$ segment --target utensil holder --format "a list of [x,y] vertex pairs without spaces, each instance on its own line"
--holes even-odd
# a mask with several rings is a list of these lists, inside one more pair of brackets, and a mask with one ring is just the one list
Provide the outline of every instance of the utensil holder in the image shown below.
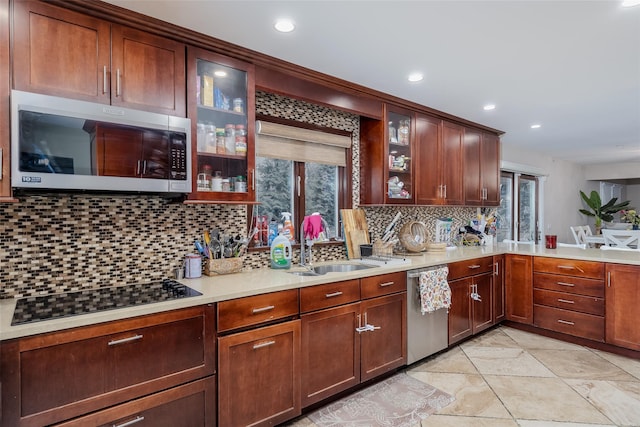
[[205,263],[204,274],[208,276],[236,273],[241,271],[243,267],[243,261],[244,257],[234,257],[232,258],[212,259],[208,259]]
[[384,242],[381,240],[376,240],[373,245],[372,251],[374,256],[393,256],[393,249],[395,244],[391,242]]

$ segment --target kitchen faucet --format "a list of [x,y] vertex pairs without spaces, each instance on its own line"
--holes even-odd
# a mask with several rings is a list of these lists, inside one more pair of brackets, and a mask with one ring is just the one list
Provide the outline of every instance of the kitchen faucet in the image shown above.
[[[300,227],[300,259],[299,266],[307,266],[311,267],[313,258],[312,251],[312,247],[314,242],[310,239],[306,239],[305,235],[304,226],[304,220]],[[325,236],[328,241],[328,229],[329,231],[328,223],[322,217],[321,219]],[[305,246],[308,246],[308,255],[306,252]],[[310,243],[307,245],[307,241]],[[307,255],[308,257],[308,263],[307,260]]]

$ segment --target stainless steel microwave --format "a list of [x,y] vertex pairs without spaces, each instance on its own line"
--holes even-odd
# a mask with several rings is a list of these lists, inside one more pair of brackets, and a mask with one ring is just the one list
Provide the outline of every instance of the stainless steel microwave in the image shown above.
[[11,184],[15,189],[38,189],[159,193],[189,193],[192,187],[190,119],[76,100],[18,91],[11,91]]

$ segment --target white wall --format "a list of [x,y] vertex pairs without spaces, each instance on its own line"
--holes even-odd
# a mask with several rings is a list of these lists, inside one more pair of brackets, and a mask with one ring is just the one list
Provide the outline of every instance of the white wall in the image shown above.
[[640,210],[640,179],[636,180],[628,180],[626,188],[626,194],[627,200],[631,201],[630,206]]
[[[553,158],[544,154],[520,149],[503,143],[502,148],[502,161],[511,162],[523,166],[530,166],[531,170],[545,175],[543,207],[544,213],[544,229],[541,234],[557,234],[559,242],[574,243],[569,227],[573,225],[580,225],[589,223],[586,216],[577,211],[583,207],[579,193],[580,189],[588,193],[592,191],[584,177],[584,171],[581,165]],[[596,183],[595,191],[599,188]]]

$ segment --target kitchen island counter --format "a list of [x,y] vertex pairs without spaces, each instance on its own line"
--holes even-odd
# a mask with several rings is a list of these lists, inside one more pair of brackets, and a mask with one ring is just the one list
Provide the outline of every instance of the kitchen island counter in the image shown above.
[[[269,268],[256,269],[235,274],[212,276],[205,276],[195,279],[183,279],[182,283],[202,293],[198,296],[99,312],[11,326],[12,319],[17,299],[0,300],[0,340],[5,340],[128,318],[156,313],[260,294],[304,287],[401,271],[410,270],[471,259],[508,253],[517,253],[525,255],[565,258],[621,264],[640,265],[640,254],[635,252],[609,250],[569,248],[547,249],[543,246],[499,244],[491,247],[461,247],[443,252],[428,252],[418,256],[407,256],[406,262],[347,272],[332,273],[316,276],[298,276],[287,272],[297,270],[273,270]],[[318,265],[340,262],[357,262],[358,260],[349,261],[329,261]]]

